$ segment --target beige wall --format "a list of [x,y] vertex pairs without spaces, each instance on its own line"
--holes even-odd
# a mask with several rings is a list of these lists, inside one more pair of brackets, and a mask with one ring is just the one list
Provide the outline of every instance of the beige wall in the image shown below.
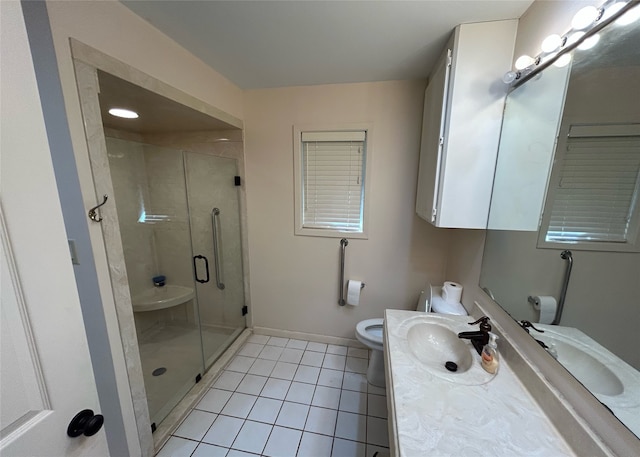
[[[413,309],[420,292],[426,282],[441,283],[444,279],[444,260],[448,247],[449,231],[434,228],[414,214],[424,81],[389,82],[331,85],[248,91],[245,96],[245,135],[251,287],[253,322],[255,326],[353,338],[356,322],[367,318],[382,317],[385,308]],[[371,192],[370,236],[368,240],[351,239],[346,252],[345,277],[366,282],[359,307],[338,307],[339,238],[294,236],[293,126],[299,124],[366,123],[373,123]]]

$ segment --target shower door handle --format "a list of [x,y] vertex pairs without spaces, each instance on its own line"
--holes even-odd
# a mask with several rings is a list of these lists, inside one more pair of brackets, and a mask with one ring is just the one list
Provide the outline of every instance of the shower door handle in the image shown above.
[[[193,264],[194,270],[195,280],[200,283],[205,283],[209,282],[210,278],[209,269],[208,259],[204,256],[200,255],[197,255],[193,257]],[[198,275],[197,262],[198,259],[203,259],[205,263],[206,279],[199,279]]]
[[225,285],[221,279],[221,271],[219,257],[218,233],[217,228],[218,225],[216,221],[220,222],[219,218],[220,214],[220,209],[216,207],[212,209],[211,216],[212,214],[212,231],[213,237],[214,259],[216,278],[216,284],[219,290],[225,290]]

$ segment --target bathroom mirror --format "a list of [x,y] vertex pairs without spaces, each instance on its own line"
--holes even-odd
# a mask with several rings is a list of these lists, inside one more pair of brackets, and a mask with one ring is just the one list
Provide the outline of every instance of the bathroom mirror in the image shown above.
[[[627,25],[614,22],[599,32],[599,41],[589,50],[573,50],[570,63],[563,67],[550,66],[541,73],[512,90],[507,99],[480,280],[480,284],[514,319],[531,321],[536,328],[541,317],[557,317],[544,298],[542,311],[538,311],[527,297],[548,296],[560,302],[568,267],[572,266],[562,313],[556,325],[539,325],[544,334],[529,328],[531,336],[548,347],[549,357],[554,357],[636,435],[640,437],[640,335],[640,83],[640,21]],[[560,256],[563,250],[571,250],[572,262]]]

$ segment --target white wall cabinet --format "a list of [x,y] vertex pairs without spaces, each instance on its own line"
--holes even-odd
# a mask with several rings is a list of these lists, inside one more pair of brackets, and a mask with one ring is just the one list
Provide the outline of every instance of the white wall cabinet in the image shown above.
[[517,24],[517,20],[507,20],[458,25],[431,74],[425,93],[425,99],[416,208],[418,215],[438,227],[486,229],[505,98],[508,87],[501,80],[503,74],[511,68]]

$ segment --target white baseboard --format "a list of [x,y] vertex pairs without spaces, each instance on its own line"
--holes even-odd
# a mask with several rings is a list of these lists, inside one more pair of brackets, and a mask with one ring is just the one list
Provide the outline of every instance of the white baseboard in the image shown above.
[[330,336],[301,332],[261,327],[253,327],[253,333],[261,335],[274,336],[288,338],[305,340],[314,342],[338,345],[368,349],[367,347],[355,339]]

